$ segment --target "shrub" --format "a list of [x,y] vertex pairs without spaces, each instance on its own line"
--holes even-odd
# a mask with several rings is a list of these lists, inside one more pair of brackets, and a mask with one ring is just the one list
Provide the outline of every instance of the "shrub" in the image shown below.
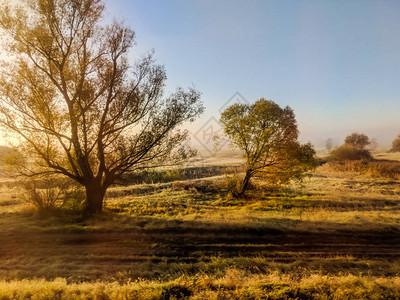
[[328,156],[328,161],[337,161],[356,160],[369,160],[373,159],[369,151],[365,149],[360,149],[353,146],[349,144],[344,144],[344,145],[334,148],[330,153],[329,158]]
[[70,180],[56,176],[47,176],[42,178],[38,178],[21,181],[24,192],[24,199],[28,202],[33,204],[39,211],[55,209],[56,208],[64,207],[72,209],[78,209],[84,201],[85,197],[83,190],[78,187]]
[[392,143],[392,147],[390,151],[391,152],[400,152],[400,134],[399,134]]
[[76,211],[76,212],[84,210],[86,195],[84,188],[75,184],[71,183],[71,184],[68,189],[64,191],[63,195],[63,199],[62,208],[72,211]]
[[[235,174],[231,176],[225,176],[225,184],[228,191],[229,192],[234,196],[236,197],[240,192],[241,187],[243,178],[237,174]],[[248,187],[251,188],[251,186]]]

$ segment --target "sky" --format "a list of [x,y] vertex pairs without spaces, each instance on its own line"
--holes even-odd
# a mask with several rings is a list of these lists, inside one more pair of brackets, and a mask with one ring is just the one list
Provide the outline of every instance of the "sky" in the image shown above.
[[[195,135],[212,123],[216,128],[220,109],[238,91],[249,104],[262,97],[273,101],[282,106],[288,105],[295,111],[302,141],[310,141],[318,147],[323,147],[325,139],[332,138],[338,144],[343,142],[345,136],[353,132],[365,133],[387,147],[400,131],[400,1],[339,0],[335,1],[303,0],[264,1],[222,0],[217,1],[201,0],[107,0],[107,18],[123,19],[136,33],[137,46],[133,50],[133,56],[154,49],[158,63],[165,65],[168,77],[167,90],[172,92],[178,86],[186,87],[193,86],[202,92],[202,99],[207,112],[190,128]],[[237,97],[229,103],[244,101]]]
[[400,131],[400,1],[338,0],[267,0],[263,1],[249,0],[105,0],[107,9],[104,22],[114,19],[122,20],[135,31],[137,46],[132,49],[131,58],[133,59],[154,49],[157,62],[164,65],[168,76],[166,91],[173,92],[178,86],[193,87],[202,92],[202,98],[206,111],[195,123],[189,126],[195,141],[208,148],[210,133],[220,130],[218,121],[221,109],[235,102],[253,102],[260,98],[272,100],[282,106],[289,105],[295,112],[300,132],[300,139],[304,142],[310,141],[317,147],[324,147],[325,139],[332,138],[336,144],[341,144],[346,136],[353,132],[364,133],[377,140],[380,145],[388,147]]

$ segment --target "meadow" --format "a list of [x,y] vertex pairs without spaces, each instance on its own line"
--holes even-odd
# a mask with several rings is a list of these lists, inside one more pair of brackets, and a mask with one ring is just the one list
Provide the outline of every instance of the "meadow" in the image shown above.
[[[105,213],[90,219],[83,219],[75,212],[59,211],[39,213],[23,199],[21,190],[12,179],[2,177],[0,181],[0,299],[333,299],[400,299],[400,181],[396,174],[397,155],[378,153],[377,157],[394,167],[371,166],[362,168],[358,165],[337,166],[325,164],[317,168],[316,172],[301,185],[295,184],[283,187],[271,187],[259,180],[242,200],[231,197],[226,188],[227,178],[241,172],[240,159],[214,159],[200,160],[183,170],[166,170],[157,173],[145,174],[147,179],[137,185],[137,177],[131,177],[131,184],[112,187],[107,194]],[[391,169],[386,174],[378,168]]]

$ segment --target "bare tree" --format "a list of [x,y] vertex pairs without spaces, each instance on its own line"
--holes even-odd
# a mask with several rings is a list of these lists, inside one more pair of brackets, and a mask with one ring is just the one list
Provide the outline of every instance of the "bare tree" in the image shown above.
[[108,187],[121,177],[125,172],[163,164],[174,159],[184,158],[191,154],[190,150],[184,147],[187,131],[180,131],[176,128],[187,120],[191,121],[203,111],[199,92],[193,89],[186,91],[181,88],[167,98],[162,94],[166,76],[164,68],[154,62],[152,53],[132,64],[128,62],[128,52],[134,44],[134,32],[123,24],[115,22],[109,25],[102,25],[102,18],[105,7],[101,0],[33,0],[18,6],[3,5],[0,12],[0,27],[8,38],[6,47],[12,60],[1,68],[0,93],[0,124],[7,130],[24,141],[25,151],[35,162],[20,168],[21,174],[31,176],[42,174],[62,174],[83,185],[86,191],[86,213],[91,214],[102,211],[104,195]]

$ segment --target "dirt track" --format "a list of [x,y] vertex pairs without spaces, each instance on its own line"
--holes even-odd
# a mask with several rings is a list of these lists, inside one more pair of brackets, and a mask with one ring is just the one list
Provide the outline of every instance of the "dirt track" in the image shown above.
[[340,257],[351,257],[355,260],[375,260],[396,261],[400,260],[400,231],[396,228],[387,228],[379,231],[349,230],[304,232],[300,231],[281,231],[269,228],[250,229],[244,226],[218,226],[212,230],[205,227],[200,223],[191,222],[186,225],[183,221],[179,227],[154,230],[141,229],[118,231],[93,231],[65,232],[54,230],[45,231],[41,230],[27,232],[23,230],[0,231],[0,273],[3,278],[22,277],[46,277],[46,278],[79,276],[88,279],[100,278],[119,272],[129,272],[134,276],[143,277],[156,275],[160,264],[167,268],[170,263],[190,263],[205,262],[212,257],[228,258],[243,257],[258,257],[274,263],[292,263],[300,261],[304,264],[321,259]]

